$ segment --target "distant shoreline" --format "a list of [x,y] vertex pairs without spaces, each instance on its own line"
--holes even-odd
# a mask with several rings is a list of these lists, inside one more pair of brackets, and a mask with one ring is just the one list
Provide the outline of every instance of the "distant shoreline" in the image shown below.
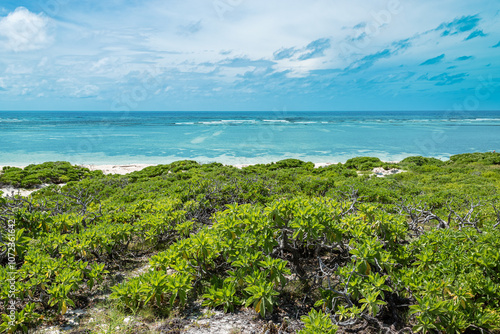
[[[105,164],[72,164],[74,165],[86,168],[92,171],[101,170],[106,175],[125,175],[133,172],[140,171],[148,167],[162,165],[160,164],[119,164],[115,165]],[[20,188],[9,185],[1,187],[0,185],[0,191],[4,193],[0,197],[4,197],[12,194],[24,196],[28,196],[33,192],[43,188],[51,184],[43,184],[33,188]],[[381,167],[373,169],[373,174],[382,177],[395,173],[403,172],[405,170],[396,169],[392,169],[385,171]],[[326,162],[324,163],[314,163],[314,168],[320,168],[338,164]],[[234,165],[225,165],[228,166],[232,166],[240,169],[257,164],[236,164]],[[23,168],[27,167],[27,165],[22,166],[0,165],[0,172],[5,166]],[[399,163],[396,161],[384,161],[384,163],[394,164]],[[58,185],[63,186],[66,184],[64,183]]]
[[[92,171],[99,170],[103,171],[104,174],[116,174],[123,175],[137,171],[141,170],[148,167],[161,165],[163,164],[115,164],[117,165],[109,164],[73,164],[75,165],[87,168]],[[232,165],[226,165],[228,166],[232,166],[240,169],[246,167],[251,166],[256,164],[236,164]],[[4,165],[0,165],[0,170],[6,166],[21,168],[27,167],[29,165],[10,165],[6,164]],[[336,163],[327,163],[315,163],[315,168],[323,167],[331,165]]]
[[422,156],[447,160],[450,156],[472,151],[485,152],[500,148],[500,138],[497,133],[500,125],[500,114],[494,111],[483,111],[468,115],[443,111],[417,112],[306,112],[266,111],[253,113],[225,112],[160,114],[153,112],[133,112],[117,116],[109,115],[105,112],[77,113],[54,112],[46,113],[21,113],[1,117],[2,128],[0,154],[0,165],[22,166],[49,161],[63,161],[83,165],[111,165],[115,166],[168,164],[179,160],[193,160],[204,164],[215,162],[227,165],[241,165],[264,164],[289,158],[316,163],[343,163],[352,158],[363,157],[376,157],[383,161],[399,161],[412,156]]
[[[148,167],[162,165],[164,164],[72,164],[81,167],[87,168],[92,171],[100,170],[106,175],[112,174],[125,175],[129,173],[136,172]],[[325,167],[336,164],[341,162],[321,162],[319,163],[314,163],[315,168]],[[225,166],[232,166],[240,169],[246,167],[251,166],[257,164],[229,164]],[[7,166],[20,168],[24,168],[29,165],[11,165],[5,164],[0,166],[0,170]],[[393,163],[395,164],[399,161],[382,161],[388,163]]]
[[[139,171],[143,169],[148,167],[160,165],[161,164],[139,164],[117,165],[101,165],[97,164],[95,165],[92,164],[88,165],[78,165],[87,168],[91,170],[101,170],[105,174],[117,174],[124,175],[132,172]],[[232,166],[240,169],[246,167],[251,166],[256,164],[236,164],[232,165],[226,165],[228,166]],[[331,165],[337,163],[315,163],[315,168],[323,167]]]

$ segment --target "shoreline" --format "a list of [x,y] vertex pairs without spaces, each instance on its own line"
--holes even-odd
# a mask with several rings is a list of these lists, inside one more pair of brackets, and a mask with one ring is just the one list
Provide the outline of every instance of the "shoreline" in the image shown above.
[[[92,171],[101,170],[106,175],[125,175],[137,171],[139,171],[145,168],[162,164],[115,164],[117,165],[109,164],[72,164],[74,165],[86,168]],[[11,185],[0,187],[0,192],[4,193],[0,197],[3,197],[13,195],[29,196],[32,192],[37,191],[49,185],[47,184],[43,184],[33,189],[18,188]],[[6,164],[4,165],[0,165],[0,171],[7,166],[11,167],[24,168],[29,165],[10,165]],[[233,165],[225,165],[228,166],[232,166],[240,169],[256,164],[237,164]],[[336,163],[315,163],[315,168],[325,167]],[[66,184],[60,184],[61,187]]]
[[[81,164],[76,164],[74,165],[86,168],[92,171],[101,170],[106,175],[125,175],[148,167],[160,165],[161,164],[123,164],[115,165]],[[33,188],[28,189],[24,188],[19,188],[9,185],[0,187],[1,197],[5,197],[11,195],[29,196],[33,192],[49,186],[51,184],[43,184]],[[398,169],[392,169],[385,171],[381,167],[377,167],[372,170],[372,175],[379,177],[384,177],[388,175],[404,172],[404,170]],[[314,168],[321,168],[336,164],[338,163],[322,162],[324,163],[314,163]],[[238,164],[234,165],[224,165],[227,166],[231,166],[240,169],[257,164]],[[10,165],[0,165],[0,172],[5,167]],[[386,163],[399,163],[396,161],[383,161]],[[11,166],[10,167],[24,168],[27,166]],[[66,184],[64,183],[58,185],[63,186]]]
[[[125,175],[132,172],[139,171],[145,168],[153,166],[164,165],[162,164],[72,164],[74,165],[89,169],[90,171],[101,170],[105,175],[114,174]],[[331,165],[339,163],[337,162],[322,162],[320,163],[315,163],[315,168],[325,167]],[[235,167],[239,169],[257,164],[227,164],[229,165],[223,164],[226,166],[230,166]],[[5,167],[10,166],[8,167],[24,168],[29,165],[11,165],[5,164],[0,166],[0,171]],[[393,163],[392,161],[387,163]]]
[[[139,171],[145,168],[153,166],[164,165],[162,164],[72,164],[74,165],[89,169],[90,171],[100,170],[106,175],[114,174],[123,175],[134,172]],[[317,163],[314,163],[314,168],[319,168],[326,167],[332,165],[340,163],[338,162],[321,162]],[[240,169],[258,164],[223,164],[226,166],[231,166]],[[4,165],[0,165],[0,171],[5,167],[10,166],[8,167],[24,168],[29,165],[10,165],[6,164]],[[394,164],[398,163],[398,161],[382,161],[385,163]]]

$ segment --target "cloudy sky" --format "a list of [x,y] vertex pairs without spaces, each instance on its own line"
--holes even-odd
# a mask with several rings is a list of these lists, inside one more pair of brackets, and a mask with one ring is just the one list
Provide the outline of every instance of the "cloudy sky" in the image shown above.
[[0,0],[0,110],[269,110],[277,108],[291,110],[446,110],[459,106],[490,110],[500,110],[500,2],[489,0],[343,0],[72,0]]

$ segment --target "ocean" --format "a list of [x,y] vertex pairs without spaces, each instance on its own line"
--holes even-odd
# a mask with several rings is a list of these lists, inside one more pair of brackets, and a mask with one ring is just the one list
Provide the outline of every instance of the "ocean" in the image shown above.
[[20,166],[48,161],[68,161],[75,164],[160,164],[186,159],[202,162],[220,162],[226,164],[246,164],[265,163],[291,158],[315,162],[344,162],[350,158],[358,156],[374,156],[386,161],[398,161],[408,156],[419,155],[445,159],[454,154],[500,150],[500,111],[443,111],[411,112],[407,111],[311,112],[276,111],[262,112],[123,112],[1,111],[0,116],[0,165]]

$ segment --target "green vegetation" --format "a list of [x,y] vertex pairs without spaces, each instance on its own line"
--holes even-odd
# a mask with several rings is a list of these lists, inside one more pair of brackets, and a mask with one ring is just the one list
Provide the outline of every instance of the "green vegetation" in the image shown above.
[[346,161],[345,166],[348,168],[363,171],[371,170],[376,167],[380,167],[384,165],[384,164],[379,158],[373,157],[355,157],[357,158],[353,158]]
[[78,166],[74,166],[67,162],[46,162],[46,163],[35,165],[29,165],[23,169],[15,167],[3,167],[2,172],[0,175],[0,185],[12,185],[16,187],[27,188],[32,188],[45,183],[51,183],[55,184],[66,183],[72,181],[78,181],[88,177],[94,177],[103,175],[101,171],[95,171],[91,172],[89,169]]
[[440,167],[446,164],[442,161],[438,159],[434,158],[430,158],[419,156],[413,156],[404,159],[398,164],[406,168],[410,168],[416,166],[435,166]]
[[497,153],[488,152],[486,153],[470,153],[455,155],[450,157],[450,163],[466,165],[467,164],[475,164],[490,165],[494,164],[496,165],[500,165],[500,155]]
[[[162,319],[173,313],[180,317],[195,304],[230,312],[249,307],[262,319],[300,318],[304,326],[300,333],[333,333],[362,325],[374,332],[408,328],[424,333],[500,332],[500,153],[459,154],[446,161],[422,157],[409,157],[396,166],[408,172],[380,178],[356,174],[385,164],[376,158],[354,158],[345,163],[315,169],[312,164],[293,159],[240,169],[215,163],[202,165],[190,160],[150,167],[127,175],[105,175],[61,162],[30,166],[24,169],[5,168],[0,176],[1,183],[25,186],[34,182],[67,183],[64,187],[53,185],[36,191],[29,197],[9,197],[0,201],[2,231],[7,231],[10,224],[15,223],[14,247],[4,240],[0,250],[0,294],[2,317],[1,332],[25,331],[43,323],[56,323],[69,309],[90,307],[94,296],[108,294],[111,307],[132,315],[146,313]],[[146,272],[119,282],[115,278],[120,268],[138,256],[148,256],[150,267]],[[9,325],[10,266],[8,254],[15,253],[15,281],[17,310],[14,328]]]

